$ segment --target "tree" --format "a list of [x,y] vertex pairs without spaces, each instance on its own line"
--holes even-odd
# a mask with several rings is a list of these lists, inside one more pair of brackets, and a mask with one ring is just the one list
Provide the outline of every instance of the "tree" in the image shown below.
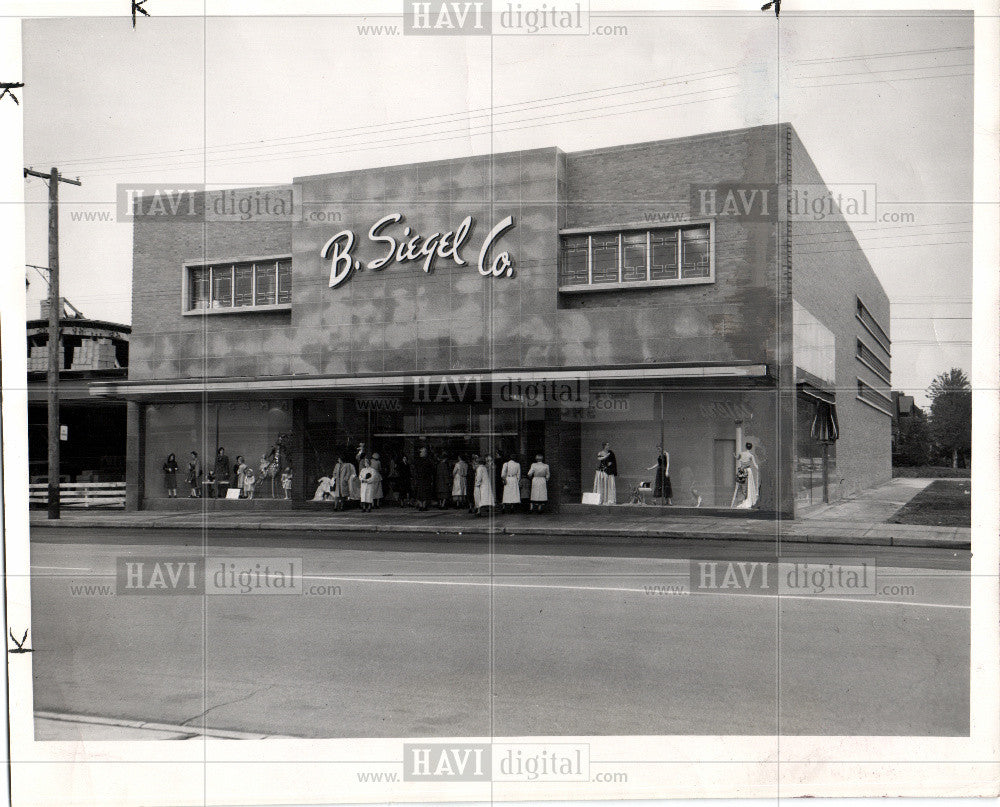
[[953,367],[951,370],[936,377],[928,389],[928,394],[931,400],[930,418],[931,433],[938,446],[945,454],[950,456],[952,468],[958,467],[960,455],[966,458],[971,450],[971,408],[972,396],[971,385],[963,370]]
[[917,406],[913,406],[912,413],[908,416],[899,417],[893,433],[893,444],[892,461],[894,466],[920,466],[929,464],[931,456],[932,439],[931,432],[926,413]]

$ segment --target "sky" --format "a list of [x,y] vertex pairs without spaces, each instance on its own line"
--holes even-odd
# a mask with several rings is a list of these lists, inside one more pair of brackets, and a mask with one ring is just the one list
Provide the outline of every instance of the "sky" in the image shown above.
[[[971,370],[972,194],[973,158],[972,17],[963,14],[857,15],[783,14],[779,24],[770,14],[601,18],[600,22],[626,26],[607,36],[410,37],[362,27],[399,21],[357,18],[143,18],[134,31],[126,18],[28,20],[23,24],[25,164],[46,172],[53,166],[84,184],[60,186],[61,287],[64,295],[89,317],[130,323],[131,227],[114,220],[117,182],[191,182],[228,186],[288,183],[295,176],[554,145],[570,151],[787,121],[793,124],[827,183],[875,183],[880,220],[852,227],[891,301],[893,387],[915,395],[921,404],[933,377],[953,367]],[[35,178],[26,185],[27,262],[47,265],[47,184]],[[35,316],[47,284],[29,267],[28,316]]]

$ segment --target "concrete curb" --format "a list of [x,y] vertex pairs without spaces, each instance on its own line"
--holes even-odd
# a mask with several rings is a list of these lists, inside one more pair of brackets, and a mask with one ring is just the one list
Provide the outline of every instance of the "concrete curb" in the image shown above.
[[698,540],[796,543],[935,548],[966,550],[971,549],[971,537],[961,533],[959,528],[949,528],[929,533],[910,529],[897,532],[888,525],[875,530],[869,525],[859,525],[858,529],[841,528],[828,532],[818,525],[816,533],[800,532],[806,525],[797,523],[793,532],[776,532],[763,528],[743,531],[722,529],[715,525],[693,525],[683,528],[575,526],[553,524],[509,526],[499,525],[491,530],[488,522],[461,524],[383,524],[358,521],[331,523],[308,521],[293,523],[244,519],[210,523],[159,518],[125,523],[102,519],[33,520],[30,526],[87,529],[125,529],[244,530],[266,532],[324,533],[330,535],[364,532],[381,536],[431,534],[444,539],[471,536],[501,535],[507,540],[548,538],[552,544],[567,539],[590,543],[598,539],[613,539],[632,544],[660,540]]

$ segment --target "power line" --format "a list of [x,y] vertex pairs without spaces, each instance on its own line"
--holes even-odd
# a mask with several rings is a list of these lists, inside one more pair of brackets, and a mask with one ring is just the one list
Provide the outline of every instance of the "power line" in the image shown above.
[[[870,250],[882,249],[924,247],[950,245],[960,245],[971,246],[971,241],[958,241],[954,242],[938,242],[926,244],[899,244],[870,247],[860,251],[866,252]],[[843,253],[855,250],[841,249],[832,249],[830,250],[804,251],[800,251],[796,254],[803,255],[828,254]]]
[[[727,100],[737,96],[733,94],[701,99],[673,104],[665,104],[642,109],[611,112],[605,111],[614,106],[630,106],[636,103],[649,103],[652,99],[645,101],[599,108],[600,114],[585,116],[567,113],[550,116],[540,116],[544,118],[563,118],[558,120],[521,126],[508,126],[504,128],[488,125],[462,128],[428,135],[419,139],[411,138],[394,138],[371,146],[354,146],[346,149],[336,150],[322,148],[271,155],[254,155],[253,159],[263,162],[282,160],[311,155],[353,154],[361,151],[376,150],[405,145],[411,145],[470,137],[471,130],[483,129],[477,134],[483,136],[494,133],[504,133],[564,123],[642,112],[654,111],[699,103]],[[210,161],[143,166],[132,169],[118,169],[90,172],[90,176],[117,175],[152,170],[166,171],[190,168],[204,168],[206,163],[213,167],[244,163],[248,156]],[[736,89],[736,85],[678,94],[672,97]],[[539,120],[539,118],[526,118],[509,123],[521,123],[525,121]],[[597,111],[590,108],[579,112]],[[458,134],[445,136],[450,131]]]
[[956,345],[971,346],[972,340],[893,340],[893,346],[901,345],[924,346]]
[[[869,222],[855,222],[853,226],[842,227],[838,229],[825,229],[820,232],[810,233],[795,237],[800,238],[811,238],[815,235],[834,235],[844,233],[851,233],[864,235],[868,233],[884,230],[894,230],[961,225],[972,224],[972,220],[960,220],[958,221],[946,221],[935,223],[913,224],[897,224],[874,222],[870,222],[871,226],[860,226]],[[807,224],[823,225],[826,221],[808,221]],[[841,221],[837,220],[829,223],[840,225]],[[794,224],[801,224],[797,220]]]
[[[878,79],[873,81],[845,82],[813,84],[799,85],[800,89],[807,89],[823,87],[840,86],[853,86],[887,83],[890,80]],[[953,75],[906,77],[893,79],[890,81],[897,82],[919,80],[924,80],[945,79],[969,76],[973,76],[973,73],[959,73]]]
[[[410,128],[406,124],[439,121],[446,118],[511,114],[503,111],[536,105],[551,106],[610,95],[619,95],[701,80],[711,76],[719,78],[735,75],[736,64],[728,67],[705,71],[700,71],[663,78],[615,85],[474,109],[412,118],[380,124],[370,124],[360,127],[347,127],[289,136],[248,141],[233,141],[214,146],[151,152],[135,152],[123,154],[64,159],[62,163],[70,165],[87,165],[171,156],[182,158],[208,152],[212,152],[266,148],[268,144],[281,144],[292,145],[326,139],[327,135],[349,134],[356,135],[378,129],[390,129]],[[855,56],[795,60],[793,64],[804,65],[903,57],[972,50],[971,46],[884,52]],[[825,76],[812,76],[804,78],[822,78]],[[913,70],[922,68],[914,67],[901,70]],[[577,98],[577,101],[559,100]]]
[[[65,162],[72,165],[95,165],[103,163],[129,161],[133,158],[149,158],[175,156],[182,159],[189,155],[217,152],[256,150],[268,148],[268,144],[296,145],[346,137],[361,137],[374,130],[390,128],[394,130],[432,126],[434,122],[459,123],[443,119],[459,116],[469,119],[528,111],[514,108],[538,105],[551,107],[609,96],[621,95],[712,78],[723,78],[735,75],[733,68],[723,68],[711,71],[702,71],[673,77],[673,82],[662,79],[613,86],[605,89],[578,92],[460,112],[445,113],[380,124],[372,124],[362,127],[347,127],[294,136],[264,139],[255,141],[240,141],[197,149],[180,149],[158,152],[135,153],[122,155],[108,155],[92,158],[81,158]],[[557,100],[580,96],[590,96],[571,101]],[[635,103],[646,103],[657,99],[647,99]],[[806,77],[813,79],[826,77],[821,75]],[[901,68],[910,71],[924,68]]]
[[971,300],[948,300],[946,299],[938,300],[918,301],[908,302],[903,298],[893,298],[893,305],[917,306],[940,305],[959,305],[966,306],[971,305]]
[[961,63],[963,64],[932,66],[923,66],[902,68],[878,69],[845,73],[823,74],[812,76],[802,76],[798,78],[806,80],[839,77],[863,75],[875,76],[875,74],[898,72],[911,72],[916,70],[939,69],[953,69],[969,67],[974,67],[974,63]]
[[826,57],[794,60],[795,64],[811,64],[891,58],[902,56],[922,55],[946,52],[967,51],[973,50],[973,46],[954,46],[932,49],[921,49],[905,51],[889,51],[853,56]]
[[[865,242],[889,239],[933,237],[948,235],[954,235],[966,233],[972,233],[973,229],[961,229],[962,230],[927,232],[929,233],[896,234],[891,234],[871,236],[864,237]],[[834,243],[843,243],[858,240],[855,238],[841,238],[837,239],[813,240],[805,242],[810,246]]]
[[[268,154],[251,154],[227,156],[227,152],[242,151],[254,151],[269,148],[269,143],[296,146],[308,143],[348,138],[369,137],[372,132],[388,128],[393,131],[459,123],[463,121],[445,119],[463,115],[466,120],[487,117],[492,121],[497,114],[511,114],[533,110],[521,109],[504,112],[498,109],[536,105],[542,108],[599,99],[603,95],[610,97],[707,79],[692,78],[680,80],[683,76],[672,82],[657,80],[616,86],[629,89],[612,92],[608,90],[588,91],[552,96],[548,99],[537,99],[464,112],[447,113],[395,122],[331,130],[304,135],[232,143],[231,147],[223,145],[196,149],[184,149],[133,155],[140,158],[156,158],[159,154],[165,158],[162,164],[144,164],[133,170],[100,163],[135,162],[129,155],[83,158],[69,164],[78,165],[92,164],[106,170],[90,172],[95,176],[137,172],[142,169],[169,171],[200,167],[204,167],[206,161],[214,165],[229,165],[254,157],[263,161],[280,160],[313,154],[341,154],[349,151],[334,151],[321,148]],[[566,122],[590,118],[579,118],[578,113],[592,110],[584,109],[546,116],[530,117],[507,121],[502,129],[495,126],[464,126],[459,130],[443,130],[443,134],[460,131],[464,135],[480,130],[503,132],[536,127],[509,125],[535,120],[564,118]],[[388,143],[429,142],[425,140],[411,140],[407,138],[392,138],[375,146],[351,148],[349,152],[386,148]],[[672,98],[737,89],[738,85],[727,85],[666,96]],[[735,74],[730,68],[684,75],[692,77],[726,78]],[[609,106],[615,108],[654,103],[660,99],[642,99]],[[212,156],[196,162],[177,162],[187,157],[214,152]],[[572,96],[590,96],[573,101],[545,102]],[[634,110],[639,111],[651,111],[664,108],[660,106]],[[929,78],[921,76],[897,79],[906,80]],[[726,100],[733,96],[726,96],[707,100]],[[435,134],[434,139],[456,139],[451,137],[439,137]],[[177,159],[167,159],[169,155],[175,155]]]
[[[82,165],[98,162],[117,161],[121,158],[144,158],[173,155],[185,157],[190,153],[199,154],[208,151],[219,151],[240,150],[244,148],[262,148],[269,144],[283,143],[290,145],[327,139],[327,135],[337,135],[345,133],[355,136],[378,129],[388,129],[413,128],[404,125],[455,117],[482,117],[513,113],[497,111],[517,107],[534,105],[551,106],[592,100],[599,97],[621,95],[688,83],[695,80],[706,80],[710,76],[715,79],[736,75],[734,66],[710,71],[703,71],[671,77],[671,81],[659,79],[616,85],[605,88],[544,97],[525,101],[406,119],[384,123],[339,128],[276,138],[270,138],[253,141],[238,141],[212,146],[156,152],[137,153],[70,160],[63,161],[70,165]],[[573,96],[593,96],[572,101],[559,101]],[[444,121],[448,123],[456,123],[460,121]]]

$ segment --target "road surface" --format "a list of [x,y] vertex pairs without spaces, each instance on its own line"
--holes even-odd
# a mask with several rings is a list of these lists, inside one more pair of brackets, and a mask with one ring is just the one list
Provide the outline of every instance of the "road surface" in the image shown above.
[[[427,536],[326,538],[313,534],[47,529],[32,529],[32,624],[35,710],[40,712],[302,737],[744,734],[875,735],[967,735],[969,728],[969,553],[935,549],[832,547],[817,559],[813,545],[789,546],[802,563],[835,560],[855,569],[857,557],[877,559],[877,590],[828,589],[739,586],[691,592],[690,560],[716,560],[732,571],[774,557],[774,546],[748,543],[668,541],[654,547],[487,545],[484,539],[467,543]],[[301,564],[303,592],[294,595],[149,593],[122,595],[117,589],[117,559],[176,562],[200,555],[241,564],[291,557]],[[80,728],[63,722],[66,740],[78,736]]]

